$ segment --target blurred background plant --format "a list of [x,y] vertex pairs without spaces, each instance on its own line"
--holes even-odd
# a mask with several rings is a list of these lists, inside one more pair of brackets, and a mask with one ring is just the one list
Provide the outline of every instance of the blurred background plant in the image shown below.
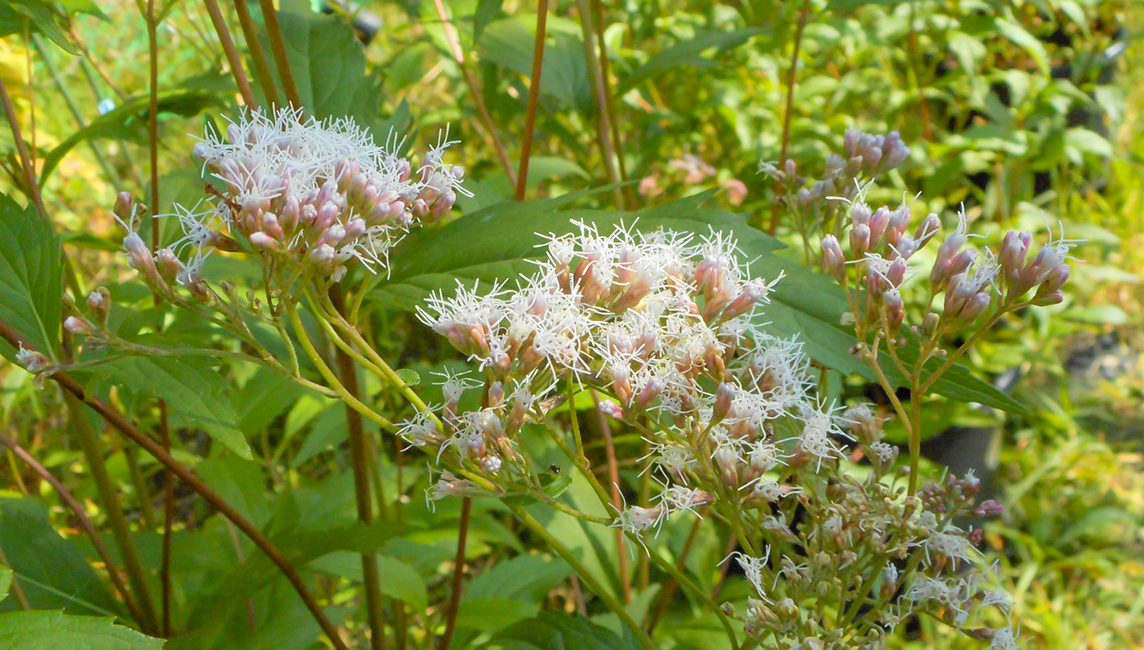
[[[828,153],[841,151],[845,129],[900,133],[911,155],[873,190],[872,204],[916,200],[915,213],[938,212],[953,226],[953,211],[963,205],[973,232],[994,243],[1011,227],[1083,238],[1063,304],[1007,319],[979,343],[967,365],[1030,409],[1022,415],[947,400],[930,404],[929,468],[975,469],[1007,512],[985,525],[986,540],[1013,592],[1025,647],[1113,649],[1144,646],[1144,316],[1140,273],[1144,266],[1144,12],[1127,0],[950,1],[840,0],[693,2],[579,0],[551,2],[526,191],[532,199],[610,185],[581,204],[633,212],[715,189],[708,203],[741,213],[791,246],[782,254],[800,260],[802,243],[776,181],[759,172],[760,162],[797,161],[799,174],[817,179]],[[282,32],[303,100],[319,116],[352,114],[383,138],[390,125],[420,143],[450,123],[473,197],[459,197],[458,210],[466,216],[514,197],[530,87],[537,5],[513,0],[403,0],[354,3],[280,0]],[[46,204],[78,276],[109,288],[128,331],[155,321],[149,290],[129,278],[109,209],[120,189],[145,197],[148,180],[146,3],[18,0],[0,8],[0,73],[36,163]],[[313,528],[353,509],[344,412],[328,401],[237,363],[225,365],[236,427],[256,450],[250,462],[224,453],[187,420],[174,453],[262,528],[281,534],[299,508]],[[257,552],[179,483],[173,576],[176,630],[194,630],[167,647],[306,648],[313,646],[317,630],[281,578],[235,591],[248,608],[211,603],[228,576]],[[467,550],[469,581],[459,608],[455,645],[530,647],[589,634],[570,618],[536,617],[538,611],[585,611],[584,597],[568,566],[538,551],[497,505],[477,500]],[[226,56],[204,2],[157,2],[160,212],[202,198],[199,170],[187,154],[205,123],[220,124],[240,104]],[[122,606],[93,578],[104,566],[52,491],[7,452],[0,466],[0,562],[16,570],[17,585],[0,609],[18,609],[21,599],[75,613],[122,613]],[[443,617],[436,604],[448,593],[460,505],[443,500],[432,515],[421,502],[428,476],[385,438],[377,482],[379,509],[410,529],[381,548],[388,621],[400,643],[427,648]],[[55,392],[38,389],[27,372],[2,367],[1,433],[16,440],[65,482],[101,530],[108,515]],[[383,287],[363,305],[376,349],[428,383],[429,373],[461,363],[403,310],[411,299],[398,267],[396,284]],[[161,467],[108,434],[107,469],[123,496],[145,565],[158,567]],[[660,601],[637,560],[629,609],[664,621],[655,639],[665,647],[706,648],[716,622],[679,595]],[[311,540],[296,540],[295,554],[321,575],[332,614],[352,640],[362,638],[364,622],[350,615],[361,577],[350,549],[327,554]],[[724,576],[709,569],[728,552],[711,523],[665,526],[662,545],[706,588],[719,589]],[[613,537],[569,523],[563,533],[617,592],[628,579]],[[907,624],[893,642],[902,648],[977,647],[926,619]],[[0,188],[16,197],[29,189],[10,132],[0,128]],[[153,428],[158,418],[144,387],[130,385],[109,393],[143,425]],[[221,255],[206,272],[244,286],[257,280],[257,267]],[[833,393],[881,399],[864,382],[829,371],[823,374]],[[222,15],[249,71],[253,66],[235,5],[222,2]],[[398,397],[367,381],[362,390],[397,409]],[[166,333],[196,335],[190,321],[176,317],[165,324]],[[625,485],[639,487],[636,466],[619,467]],[[616,447],[636,451],[639,435],[616,436]],[[727,583],[725,598],[745,598],[742,580]],[[618,618],[604,614],[593,622],[620,633]],[[255,32],[264,34],[259,2],[250,5]],[[161,242],[176,238],[173,220],[161,223]],[[574,482],[569,498],[587,500],[586,486]]]

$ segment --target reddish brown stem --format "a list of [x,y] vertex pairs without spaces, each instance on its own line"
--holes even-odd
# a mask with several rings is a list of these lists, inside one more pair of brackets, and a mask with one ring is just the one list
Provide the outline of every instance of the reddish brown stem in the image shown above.
[[[810,0],[804,0],[799,14],[790,65],[788,69],[787,82],[787,93],[784,112],[783,131],[779,162],[779,170],[784,169],[788,154],[796,79],[797,66],[803,32],[809,16]],[[779,218],[779,203],[783,188],[783,184],[779,183],[772,209],[768,233],[774,235],[777,229]]]
[[258,106],[248,81],[239,56],[230,35],[224,18],[215,0],[203,0],[221,44],[244,103],[252,110]]
[[[366,525],[373,522],[368,461],[368,447],[361,414],[347,403],[345,406],[349,436],[350,453],[358,519]],[[385,624],[376,556],[372,553],[363,553],[361,557],[367,614],[371,633],[371,647],[375,650],[381,650],[384,645]],[[336,348],[336,359],[340,380],[350,394],[356,398],[361,394],[353,360],[342,348]],[[344,312],[344,302],[340,287],[333,287],[330,292],[331,301],[338,312]]]
[[452,584],[452,591],[446,614],[446,629],[439,646],[438,650],[447,650],[454,634],[457,614],[459,607],[465,561],[465,550],[471,510],[471,498],[464,497],[462,503],[461,517],[459,527],[457,549]]
[[235,0],[235,5],[243,35],[253,63],[255,75],[264,94],[272,109],[278,105],[279,101],[277,90],[264,53],[257,37],[257,32],[249,10],[247,0]]
[[475,102],[481,121],[498,158],[502,164],[511,183],[515,186],[517,179],[506,150],[500,139],[475,77],[467,65],[457,37],[456,31],[448,16],[442,0],[434,0],[438,15],[442,22],[444,30],[452,55],[460,70],[464,81]]
[[[279,569],[289,581],[337,650],[349,650],[297,572],[289,563],[278,548],[232,506],[199,479],[195,473],[183,465],[163,449],[161,445],[141,431],[124,416],[100,400],[86,394],[82,385],[64,371],[50,372],[49,378],[58,383],[62,388],[103,417],[112,427],[137,444],[158,461],[173,472],[244,533]],[[31,343],[5,322],[0,321],[0,336],[15,348],[21,346],[30,351],[37,351]]]
[[45,481],[51,485],[64,503],[73,513],[80,527],[88,537],[107,570],[114,587],[123,600],[126,607],[137,622],[143,620],[127,587],[101,538],[79,502],[74,498],[66,487],[28,452],[15,441],[0,435],[0,443],[7,447]]
[[[590,394],[594,403],[600,429],[604,439],[611,490],[612,503],[618,513],[623,510],[623,504],[620,492],[619,483],[618,467],[612,433],[605,414],[600,408],[599,398],[595,390],[590,390]],[[631,579],[628,554],[625,549],[625,535],[622,529],[616,528],[616,541],[619,558],[619,568],[621,579],[623,600],[626,604],[631,601]]]
[[[150,177],[151,244],[152,254],[159,247],[159,222],[155,215],[159,208],[158,136],[157,129],[158,97],[158,56],[157,33],[158,22],[155,13],[154,0],[148,0],[145,19],[147,24],[149,55],[149,99],[148,118]],[[161,634],[165,637],[171,636],[171,587],[170,583],[171,539],[174,514],[174,476],[169,470],[165,470],[163,491],[164,497],[164,517],[160,572],[161,604]],[[158,405],[160,439],[164,449],[170,453],[170,436],[166,404],[160,399]],[[157,305],[160,300],[157,294],[154,299]]]
[[277,18],[277,12],[274,6],[273,0],[260,0],[267,36],[287,100],[296,108],[302,108],[300,96],[291,72],[280,27]]
[[516,200],[523,200],[525,195],[530,156],[541,83],[542,65],[545,43],[548,6],[548,0],[539,0],[538,12],[530,81],[529,96],[526,111],[525,129],[522,142],[522,148],[516,190]]

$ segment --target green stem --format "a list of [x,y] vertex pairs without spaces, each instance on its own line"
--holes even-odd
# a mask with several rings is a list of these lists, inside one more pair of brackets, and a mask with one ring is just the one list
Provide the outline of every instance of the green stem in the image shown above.
[[286,305],[288,317],[303,348],[307,355],[315,365],[327,383],[338,395],[345,402],[368,419],[390,432],[396,432],[396,428],[390,421],[378,414],[348,392],[327,365],[325,361],[315,348],[297,314],[297,309],[287,300]]
[[107,471],[99,439],[87,418],[81,403],[74,395],[65,391],[64,396],[70,417],[71,427],[76,434],[107,514],[108,523],[118,546],[137,606],[142,616],[140,623],[144,630],[153,633],[158,631],[156,615],[146,582],[146,574],[140,557],[118,497],[118,490]]
[[510,505],[510,509],[518,519],[544,540],[547,544],[569,564],[581,579],[621,620],[631,631],[639,645],[646,650],[655,650],[655,646],[647,634],[631,616],[615,596],[603,586],[569,549],[558,540],[539,522],[520,506]]

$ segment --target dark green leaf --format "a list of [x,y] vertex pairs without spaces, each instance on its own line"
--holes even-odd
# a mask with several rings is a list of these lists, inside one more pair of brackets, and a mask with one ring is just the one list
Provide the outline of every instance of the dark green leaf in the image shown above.
[[164,646],[164,641],[146,636],[132,629],[116,625],[113,618],[70,616],[58,611],[24,611],[0,614],[0,648],[20,650],[158,650]]
[[[457,617],[457,627],[486,632],[496,631],[536,615],[539,610],[539,605],[514,599],[488,597],[466,599],[459,607]],[[560,646],[542,646],[556,648]]]
[[553,612],[543,612],[535,618],[521,621],[495,635],[496,641],[514,641],[526,643],[536,647],[545,649],[588,650],[626,650],[635,647],[622,640],[611,631],[592,623],[586,619]]
[[[540,87],[542,92],[554,97],[567,106],[580,107],[589,105],[591,98],[582,40],[567,33],[557,33],[545,48],[543,56]],[[507,69],[525,76],[531,75],[531,71],[534,43],[533,20],[529,21],[524,15],[495,21],[488,25],[478,43],[478,50],[482,60],[493,62]]]
[[[7,195],[0,195],[0,319],[26,337],[32,346],[49,357],[54,357],[56,348],[61,317],[62,271],[60,243],[50,224],[30,206],[23,208]],[[12,348],[5,343],[0,345],[0,352],[12,360]]]
[[154,356],[121,358],[98,366],[102,374],[123,383],[133,390],[165,400],[174,413],[191,423],[202,427],[211,437],[242,458],[251,459],[252,455],[245,438],[237,426],[238,417],[231,402],[232,386],[201,357]]
[[[290,67],[303,106],[318,118],[351,116],[362,126],[375,127],[382,102],[380,79],[367,77],[365,66],[365,56],[350,27],[336,16],[281,11],[278,15]],[[269,44],[262,35],[265,49],[269,52]]]
[[680,66],[709,67],[719,65],[718,60],[701,56],[703,52],[713,49],[721,51],[739,46],[754,36],[767,32],[765,28],[746,28],[732,31],[711,31],[698,34],[694,38],[677,43],[654,55],[621,81],[616,92],[621,93],[667,70]]
[[62,538],[50,524],[47,505],[35,499],[0,498],[0,547],[33,608],[48,609],[62,609],[73,614],[120,615],[125,612],[86,561],[76,545]]
[[0,5],[0,36],[6,36],[15,33],[20,33],[24,31],[25,19],[30,20],[31,24],[36,30],[40,31],[68,53],[74,55],[79,55],[79,50],[71,42],[54,17],[48,3],[43,0],[10,0]]

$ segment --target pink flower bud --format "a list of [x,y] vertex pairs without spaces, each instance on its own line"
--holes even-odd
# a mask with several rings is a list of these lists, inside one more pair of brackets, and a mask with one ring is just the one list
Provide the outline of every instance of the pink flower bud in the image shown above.
[[100,287],[90,293],[87,299],[87,304],[89,309],[99,323],[106,324],[111,304],[111,298],[109,290],[104,287]]
[[92,331],[90,326],[87,322],[80,318],[75,316],[69,316],[64,322],[64,327],[73,334],[88,334]]
[[337,246],[346,236],[346,229],[340,224],[335,223],[326,229],[319,237],[318,242],[321,245]]
[[988,292],[981,292],[974,295],[963,307],[959,315],[961,319],[968,323],[975,322],[988,308],[991,303],[992,297]]
[[317,221],[318,209],[311,203],[307,203],[300,207],[300,219],[303,226],[311,226]]
[[1004,237],[999,256],[999,261],[1006,277],[1017,278],[1024,265],[1027,254],[1031,241],[1031,234],[1026,232],[1009,231]]
[[1069,278],[1070,274],[1070,267],[1066,264],[1061,264],[1052,270],[1038,288],[1034,298],[1034,303],[1054,295],[1059,292]]
[[930,213],[923,221],[915,232],[914,239],[918,244],[919,248],[925,246],[941,229],[941,222],[939,216],[934,213]]
[[616,420],[622,420],[624,416],[624,411],[620,404],[611,400],[606,400],[600,403],[599,408],[600,412],[606,416]]
[[904,305],[899,290],[895,288],[885,292],[882,300],[887,319],[888,330],[887,334],[892,337],[896,334],[904,320]]
[[326,244],[321,244],[310,251],[307,256],[310,261],[321,269],[327,271],[332,270],[336,251],[333,247]]
[[863,203],[854,203],[850,209],[850,215],[853,229],[859,226],[865,226],[869,227],[872,216],[869,206]]
[[327,229],[334,223],[338,213],[338,209],[335,203],[327,200],[317,212],[317,216],[314,222],[314,229],[319,232],[323,232]]
[[179,273],[183,270],[183,266],[173,251],[166,247],[159,250],[156,255],[156,265],[161,276],[167,283],[172,284],[177,282]]
[[266,233],[259,231],[251,234],[249,238],[252,245],[264,251],[274,251],[278,249],[279,245],[278,241]]
[[716,424],[726,418],[730,411],[732,405],[736,387],[733,383],[724,382],[719,385],[716,392],[716,397],[712,412],[711,420],[708,425]]
[[869,222],[871,246],[876,248],[882,239],[890,223],[891,217],[889,210],[885,207],[879,207],[872,215]]
[[871,244],[871,232],[869,227],[863,223],[854,227],[850,232],[849,238],[852,255],[857,258],[863,257],[870,250]]
[[262,223],[262,230],[273,238],[280,240],[284,239],[285,235],[283,229],[280,224],[277,216],[273,213],[267,213],[263,216]]
[[129,222],[133,211],[133,199],[129,192],[122,191],[118,193],[113,209],[113,213],[125,222]]
[[822,240],[821,244],[823,255],[823,269],[837,280],[841,282],[845,274],[845,258],[838,241],[834,235],[826,235]]

